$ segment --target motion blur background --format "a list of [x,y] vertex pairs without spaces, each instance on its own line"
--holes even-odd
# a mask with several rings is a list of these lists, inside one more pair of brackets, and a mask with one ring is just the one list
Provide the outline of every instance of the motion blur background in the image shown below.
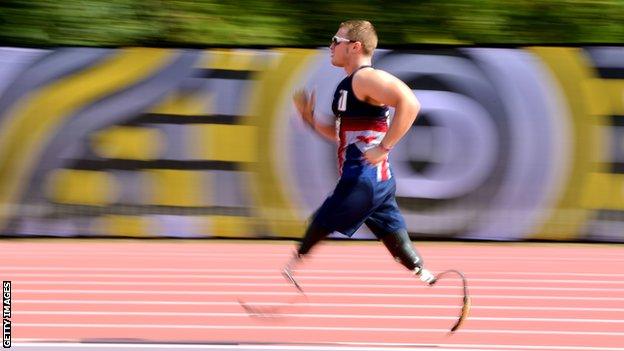
[[[381,40],[373,64],[405,80],[422,103],[421,116],[391,156],[398,187],[397,196],[413,238],[624,242],[624,46],[624,1],[520,1],[471,0],[402,2],[398,1],[237,1],[28,1],[6,0],[0,5],[0,234],[12,236],[75,236],[296,238],[302,235],[307,218],[334,186],[337,177],[335,147],[317,138],[298,119],[289,97],[300,86],[318,91],[317,112],[330,116],[331,95],[345,72],[330,65],[327,45],[342,20],[357,18],[372,20]],[[371,238],[365,228],[355,237]]]

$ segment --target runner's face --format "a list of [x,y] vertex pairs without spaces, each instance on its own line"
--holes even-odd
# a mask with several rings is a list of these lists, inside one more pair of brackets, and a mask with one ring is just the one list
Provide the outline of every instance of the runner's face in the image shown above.
[[352,42],[348,41],[347,30],[344,28],[340,28],[332,39],[330,46],[331,61],[332,65],[339,67],[343,67],[346,63],[348,54],[350,50],[350,45],[352,45]]

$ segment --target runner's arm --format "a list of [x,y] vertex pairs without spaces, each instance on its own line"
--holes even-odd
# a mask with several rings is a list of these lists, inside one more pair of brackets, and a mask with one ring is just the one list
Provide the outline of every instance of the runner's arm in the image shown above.
[[390,149],[395,146],[411,127],[415,120],[420,109],[420,104],[414,94],[408,86],[399,79],[388,73],[380,70],[363,70],[354,77],[353,84],[353,88],[357,98],[363,101],[368,101],[375,104],[391,106],[395,108],[395,112],[394,117],[385,136],[381,142],[381,147],[377,147],[368,151],[365,156],[370,163],[375,164],[379,163],[386,157]]
[[313,130],[326,139],[332,142],[336,143],[340,140],[338,138],[336,125],[326,124],[318,122],[314,117],[315,93],[313,90],[309,95],[305,90],[297,90],[293,96],[293,101],[303,121],[310,126]]

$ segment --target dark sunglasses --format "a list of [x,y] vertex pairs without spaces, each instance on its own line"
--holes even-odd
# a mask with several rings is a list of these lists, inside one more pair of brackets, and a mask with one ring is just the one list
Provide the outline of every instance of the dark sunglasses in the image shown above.
[[337,36],[333,36],[331,40],[331,44],[336,45],[337,45],[343,42],[347,42],[351,43],[356,41],[353,40],[349,40],[351,39],[344,38]]

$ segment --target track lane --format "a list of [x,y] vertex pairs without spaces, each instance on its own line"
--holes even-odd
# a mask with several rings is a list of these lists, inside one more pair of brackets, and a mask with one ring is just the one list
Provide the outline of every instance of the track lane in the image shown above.
[[[296,295],[279,274],[279,270],[292,251],[292,245],[245,242],[186,242],[116,241],[87,246],[80,242],[5,242],[10,249],[4,276],[14,281],[14,337],[65,340],[121,339],[217,343],[221,342],[272,343],[429,343],[435,345],[514,345],[518,348],[527,346],[615,348],[624,344],[624,275],[617,270],[617,262],[624,261],[621,248],[602,245],[516,245],[424,243],[418,247],[432,269],[460,268],[469,276],[473,298],[473,312],[462,330],[451,337],[445,337],[446,328],[453,322],[459,297],[458,280],[448,280],[433,288],[423,286],[389,258],[378,243],[350,244],[332,242],[321,246],[310,260],[299,268],[297,276],[309,295],[309,303],[288,309],[293,315],[281,320],[260,320],[247,317],[235,300],[239,297],[255,303],[278,304]],[[514,263],[522,256],[522,267]]]

